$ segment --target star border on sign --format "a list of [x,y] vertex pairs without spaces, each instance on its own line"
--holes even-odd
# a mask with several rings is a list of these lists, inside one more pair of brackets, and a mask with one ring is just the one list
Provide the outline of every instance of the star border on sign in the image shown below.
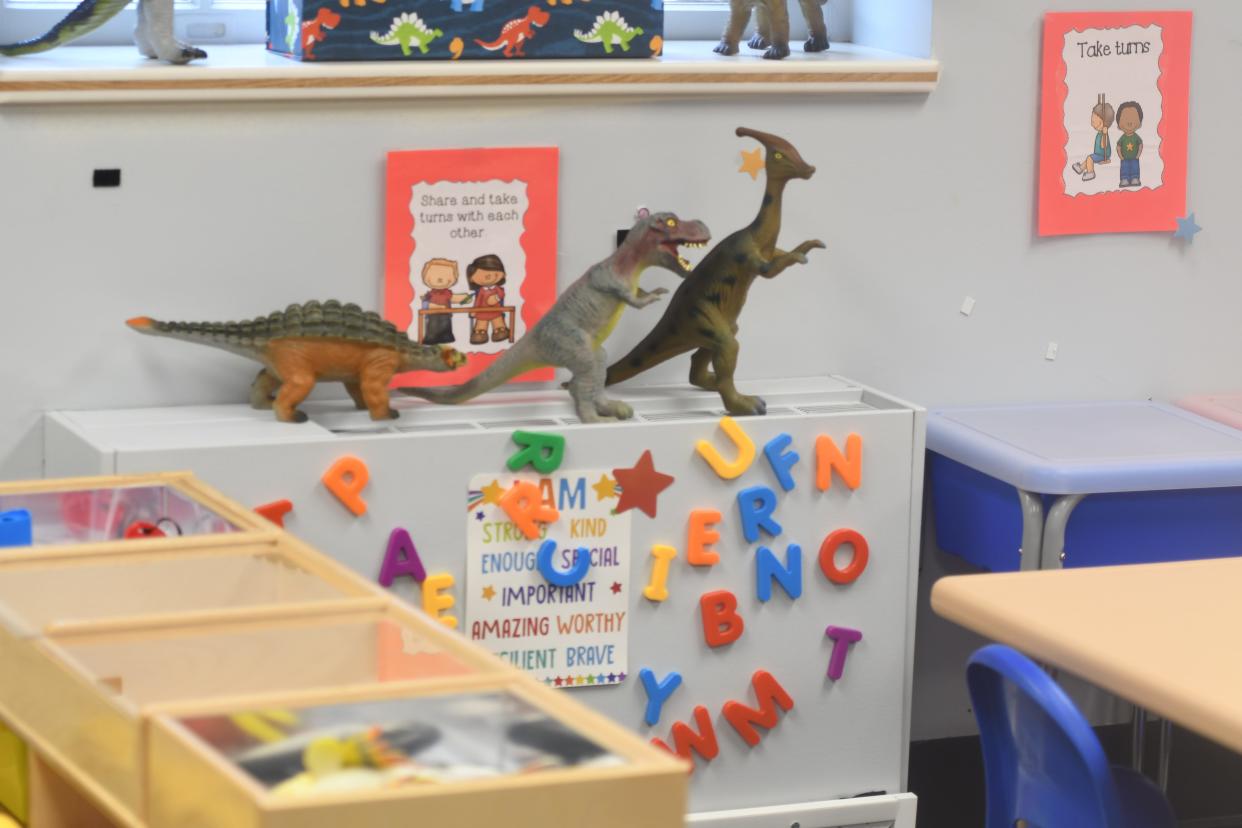
[[498,480],[494,479],[491,483],[482,488],[483,504],[498,504],[506,491],[505,488],[500,485]]
[[615,480],[602,472],[600,480],[590,487],[596,492],[597,498],[597,502],[610,498],[614,498],[618,497],[617,490],[617,484]]

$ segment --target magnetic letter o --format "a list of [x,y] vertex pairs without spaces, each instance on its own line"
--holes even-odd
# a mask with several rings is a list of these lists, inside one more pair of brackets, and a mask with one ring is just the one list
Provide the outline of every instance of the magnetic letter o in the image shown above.
[[[867,542],[861,534],[852,529],[840,529],[832,532],[824,539],[819,552],[819,565],[824,574],[833,584],[845,585],[854,582],[866,569],[869,558],[869,551]],[[853,557],[849,565],[843,568],[837,568],[834,555],[841,544],[849,543],[853,548]]]

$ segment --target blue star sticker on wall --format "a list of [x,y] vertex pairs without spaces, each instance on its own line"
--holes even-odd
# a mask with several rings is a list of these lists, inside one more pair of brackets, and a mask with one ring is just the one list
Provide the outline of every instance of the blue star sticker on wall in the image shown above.
[[1178,227],[1174,234],[1174,238],[1180,238],[1192,242],[1195,235],[1203,229],[1199,225],[1195,223],[1195,215],[1192,211],[1187,217],[1180,217],[1176,219]]

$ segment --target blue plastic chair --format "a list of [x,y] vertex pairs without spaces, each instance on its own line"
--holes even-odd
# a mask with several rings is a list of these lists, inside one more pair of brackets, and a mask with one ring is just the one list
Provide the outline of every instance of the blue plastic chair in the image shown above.
[[1156,786],[1134,770],[1110,765],[1094,731],[1063,690],[1039,666],[1013,648],[992,644],[977,650],[968,661],[967,682],[980,731],[986,781],[986,828],[1176,828],[1177,823],[1170,805]]

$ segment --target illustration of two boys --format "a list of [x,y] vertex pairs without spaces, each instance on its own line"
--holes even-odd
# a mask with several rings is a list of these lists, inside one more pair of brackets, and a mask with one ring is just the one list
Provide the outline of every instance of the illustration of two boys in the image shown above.
[[[421,272],[422,281],[430,290],[423,295],[423,307],[430,309],[448,309],[455,302],[465,305],[473,301],[473,307],[480,308],[479,312],[469,314],[472,324],[469,341],[476,345],[488,342],[490,328],[492,342],[507,340],[510,334],[502,310],[488,311],[487,308],[498,308],[504,305],[505,266],[498,256],[489,254],[477,258],[467,266],[467,282],[473,290],[466,293],[455,293],[452,289],[459,279],[458,264],[455,260],[440,258],[429,259],[424,265]],[[426,322],[422,342],[426,344],[444,344],[456,341],[452,328],[452,314],[429,314]]]
[[1091,181],[1096,177],[1095,165],[1111,163],[1112,152],[1109,131],[1115,121],[1122,134],[1117,141],[1117,154],[1121,158],[1120,187],[1140,187],[1140,158],[1143,151],[1143,141],[1136,131],[1142,126],[1143,110],[1136,101],[1127,101],[1115,110],[1112,105],[1106,102],[1105,95],[1101,92],[1091,113],[1091,126],[1097,132],[1092,153],[1079,162],[1072,164],[1073,171],[1081,175],[1083,181]]

